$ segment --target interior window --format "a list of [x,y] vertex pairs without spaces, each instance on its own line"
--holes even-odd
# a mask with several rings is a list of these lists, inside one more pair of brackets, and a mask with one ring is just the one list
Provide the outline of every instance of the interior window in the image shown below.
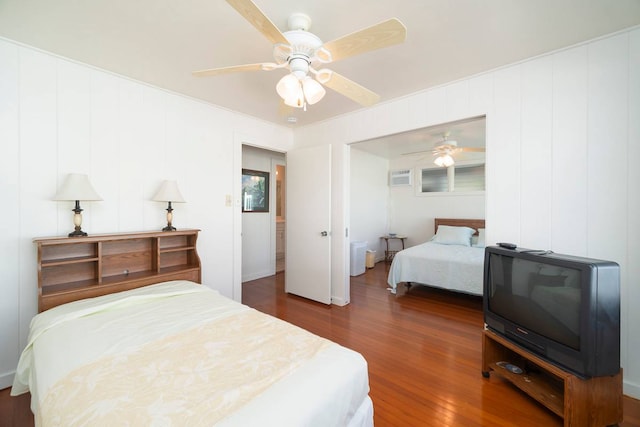
[[438,167],[439,168],[430,167],[420,168],[419,175],[421,179],[420,188],[420,193],[457,192],[473,192],[485,190],[485,164],[457,164],[446,168]]
[[444,192],[448,191],[447,168],[423,168],[421,171],[421,192],[425,193],[430,192]]
[[481,165],[476,165],[462,166],[455,167],[455,180],[454,191],[485,191],[485,164]]

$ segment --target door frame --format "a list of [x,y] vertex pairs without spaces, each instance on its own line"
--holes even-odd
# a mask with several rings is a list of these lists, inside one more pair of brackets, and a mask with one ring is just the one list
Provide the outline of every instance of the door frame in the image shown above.
[[[349,221],[350,203],[349,199],[350,183],[349,179],[350,169],[350,145],[342,143],[332,143],[331,192],[332,208],[331,291],[331,304],[342,306],[350,303],[349,246]],[[242,145],[246,144],[278,152],[287,152],[288,148],[269,146],[262,144],[254,138],[242,133],[234,132],[233,140],[234,144],[233,153],[233,254],[233,289],[231,298],[238,302],[242,302],[242,227],[241,204],[242,150]],[[287,229],[285,224],[285,234]]]

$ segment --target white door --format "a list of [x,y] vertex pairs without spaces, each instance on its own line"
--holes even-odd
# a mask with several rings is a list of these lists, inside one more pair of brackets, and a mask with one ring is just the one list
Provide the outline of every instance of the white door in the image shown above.
[[287,152],[286,203],[286,220],[285,291],[300,296],[327,304],[331,303],[331,146],[329,145],[315,147],[296,149]]

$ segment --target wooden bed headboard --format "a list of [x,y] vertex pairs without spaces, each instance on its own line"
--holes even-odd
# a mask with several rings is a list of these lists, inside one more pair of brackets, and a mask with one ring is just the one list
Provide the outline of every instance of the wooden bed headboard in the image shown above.
[[39,238],[33,240],[37,244],[38,276],[38,311],[41,312],[61,304],[85,298],[89,298],[136,288],[170,280],[186,280],[201,283],[201,263],[197,251],[197,240],[199,229],[189,229],[168,232],[146,232],[107,234],[83,237]]
[[439,225],[456,226],[460,227],[464,226],[472,228],[475,230],[474,236],[478,234],[478,228],[485,228],[485,219],[463,219],[441,218],[435,218],[434,221],[435,225],[434,229],[434,233],[437,232]]

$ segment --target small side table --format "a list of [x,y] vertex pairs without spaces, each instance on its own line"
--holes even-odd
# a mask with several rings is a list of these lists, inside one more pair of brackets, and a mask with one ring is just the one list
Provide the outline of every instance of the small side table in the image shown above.
[[386,235],[381,237],[381,239],[384,239],[386,244],[385,257],[385,262],[391,262],[398,250],[389,250],[389,240],[400,240],[402,249],[405,249],[405,239],[408,237],[406,236],[397,235],[393,236]]

